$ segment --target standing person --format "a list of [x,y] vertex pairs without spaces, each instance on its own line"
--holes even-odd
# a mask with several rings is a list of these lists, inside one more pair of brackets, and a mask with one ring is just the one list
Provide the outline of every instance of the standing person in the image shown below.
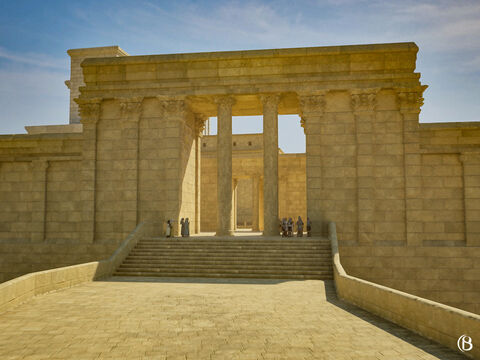
[[311,222],[308,216],[307,218],[307,237],[311,237]]
[[166,235],[167,238],[170,238],[171,236],[172,225],[171,224],[171,220],[167,220]]
[[185,222],[184,218],[181,218],[180,225],[181,223],[181,236],[184,237],[185,237]]
[[298,216],[298,219],[296,223],[297,227],[297,237],[303,237],[303,230],[304,224],[301,218],[301,216]]
[[189,237],[190,235],[189,225],[190,226],[189,218],[186,218],[185,221],[185,237]]
[[287,235],[287,220],[288,219],[284,218],[282,220],[282,237],[286,237]]
[[288,228],[288,237],[292,237],[293,235],[293,228],[294,224],[292,219],[291,216],[288,220],[288,224],[287,222]]

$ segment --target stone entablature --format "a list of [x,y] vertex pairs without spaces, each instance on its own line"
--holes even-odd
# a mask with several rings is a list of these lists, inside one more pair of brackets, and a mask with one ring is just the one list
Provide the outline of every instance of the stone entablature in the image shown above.
[[282,94],[278,109],[279,114],[299,114],[297,94],[313,94],[322,90],[332,90],[374,88],[390,88],[398,86],[413,90],[419,87],[419,74],[414,72],[418,47],[413,43],[387,44],[245,51],[163,55],[135,56],[102,59],[86,59],[82,64],[86,86],[81,89],[82,97],[91,97],[102,96],[106,93],[115,97],[130,96],[132,87],[138,96],[185,96],[190,99],[192,110],[210,116],[216,116],[216,107],[213,96],[224,94],[235,95],[236,104],[232,109],[233,115],[255,115],[262,114],[261,99],[255,94]]

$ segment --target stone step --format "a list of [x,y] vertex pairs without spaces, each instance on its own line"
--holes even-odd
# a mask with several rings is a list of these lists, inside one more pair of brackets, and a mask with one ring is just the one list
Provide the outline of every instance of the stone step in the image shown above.
[[202,269],[224,269],[228,270],[232,269],[237,270],[254,269],[262,270],[299,271],[310,271],[323,270],[327,271],[332,267],[327,265],[292,265],[288,266],[282,265],[273,265],[245,264],[241,265],[235,264],[200,264],[196,263],[184,264],[146,264],[132,263],[128,264],[124,263],[119,268],[119,270],[134,269],[136,268],[141,269],[147,268],[152,269],[165,269],[176,268],[183,269],[187,268]]
[[142,239],[130,253],[115,274],[122,276],[200,277],[243,278],[259,278],[332,279],[332,267],[330,242],[323,238],[265,238],[261,237],[251,238],[236,237],[232,238],[201,237],[199,238],[156,238]]
[[276,248],[260,250],[261,249],[250,249],[246,248],[238,249],[227,249],[223,248],[213,249],[206,248],[186,249],[176,249],[178,248],[170,249],[165,249],[161,250],[153,249],[142,249],[134,248],[131,252],[135,254],[150,253],[177,253],[184,254],[207,253],[230,254],[234,253],[237,254],[241,253],[248,254],[252,253],[263,254],[315,254],[326,255],[330,253],[327,251],[322,252],[318,250],[300,249],[291,250],[287,249],[280,249]]
[[275,271],[276,269],[217,269],[207,268],[185,267],[180,268],[130,268],[128,269],[120,268],[115,272],[127,273],[131,272],[136,273],[140,272],[157,273],[203,273],[201,274],[219,273],[227,275],[230,274],[237,274],[241,273],[258,274],[258,275],[265,274],[280,274],[303,275],[327,275],[332,273],[331,271],[323,270],[289,270]]
[[163,240],[155,241],[145,241],[141,240],[138,244],[144,244],[155,245],[159,244],[168,245],[187,245],[191,246],[198,245],[221,245],[219,246],[228,245],[253,245],[276,246],[282,246],[286,245],[291,246],[323,246],[330,247],[330,244],[327,240],[326,242],[320,241],[304,241],[300,240],[290,241],[255,241],[251,240],[245,241],[234,240],[220,241],[198,240],[193,241],[189,240],[179,240],[167,241]]
[[197,264],[215,264],[250,265],[255,264],[259,266],[264,265],[276,265],[280,266],[282,265],[286,266],[295,265],[314,265],[331,266],[331,259],[320,260],[316,259],[307,261],[302,259],[303,260],[289,261],[290,260],[276,259],[271,260],[259,259],[257,260],[249,258],[244,258],[240,260],[236,259],[203,259],[205,258],[193,259],[177,258],[173,259],[168,257],[161,259],[153,258],[149,259],[133,258],[127,258],[123,264],[183,264],[189,264],[193,262]]
[[256,250],[263,251],[273,249],[278,249],[292,251],[298,250],[307,251],[316,251],[331,252],[331,248],[316,246],[278,246],[274,247],[270,246],[244,245],[240,245],[218,246],[219,245],[211,246],[207,246],[197,245],[193,246],[179,245],[138,245],[134,248],[137,250],[158,250],[181,249],[186,249],[193,250],[198,249],[202,250],[207,249],[214,249],[239,250]]
[[128,259],[171,259],[189,259],[193,260],[197,259],[201,260],[203,259],[228,260],[237,259],[239,260],[252,259],[252,261],[264,260],[279,261],[320,261],[324,259],[330,262],[330,255],[326,256],[321,254],[269,254],[253,253],[249,254],[229,253],[225,254],[215,253],[170,253],[155,253],[130,253],[127,258]]
[[305,280],[329,280],[333,279],[333,276],[329,274],[305,275],[305,274],[300,275],[290,274],[266,274],[236,273],[238,274],[210,273],[206,274],[193,272],[191,273],[159,273],[137,272],[120,272],[116,271],[113,276],[127,276],[150,277],[178,277],[193,278],[197,277],[202,278],[224,278],[226,279],[231,278],[266,279],[276,279],[280,280],[284,279]]

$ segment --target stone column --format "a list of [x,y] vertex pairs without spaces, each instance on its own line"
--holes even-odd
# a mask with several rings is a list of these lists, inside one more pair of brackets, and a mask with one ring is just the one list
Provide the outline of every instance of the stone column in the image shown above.
[[32,219],[31,240],[34,242],[40,242],[45,240],[46,230],[46,204],[47,198],[46,194],[47,190],[47,169],[49,164],[47,160],[43,159],[38,159],[31,162],[33,175],[32,190]]
[[463,165],[464,187],[465,226],[466,236],[466,246],[480,246],[480,152],[465,152],[459,157]]
[[121,99],[120,102],[122,121],[122,129],[123,154],[122,158],[124,167],[123,172],[124,185],[123,194],[123,235],[125,237],[134,230],[138,222],[138,203],[139,199],[138,192],[139,150],[139,122],[141,115],[143,98],[131,98],[127,99]]
[[325,199],[324,191],[322,187],[322,158],[321,154],[322,150],[322,138],[321,125],[324,118],[326,102],[325,93],[313,95],[299,95],[299,100],[301,120],[301,124],[306,135],[306,178],[307,216],[312,222],[312,235],[325,235],[326,222],[324,198]]
[[201,232],[201,143],[202,138],[208,118],[208,117],[203,115],[197,114],[195,118],[195,122],[196,132],[197,136],[195,142],[195,230],[194,230],[197,234]]
[[252,231],[258,232],[260,230],[259,225],[259,184],[260,180],[258,176],[254,176],[253,178],[252,176],[252,210],[253,208],[252,215]]
[[264,229],[264,188],[263,177],[260,177],[259,184],[259,231],[263,231]]
[[235,102],[234,98],[229,96],[216,97],[217,109],[217,186],[217,227],[216,236],[233,235],[233,229],[232,182],[232,107]]
[[233,220],[232,218],[233,225],[233,229],[236,230],[238,225],[237,222],[238,216],[237,218],[237,213],[238,201],[237,203],[238,197],[238,192],[237,194],[238,186],[238,179],[233,179],[233,200],[232,198],[233,206]]
[[421,156],[419,136],[419,119],[420,109],[423,104],[423,99],[422,95],[427,86],[421,86],[416,89],[397,89],[397,99],[400,113],[402,117],[403,131],[404,155],[405,200],[405,226],[407,246],[421,246],[423,238],[423,230],[422,223],[416,218],[411,215],[413,211],[417,209],[416,202],[418,198],[418,194],[422,191],[422,181],[418,169],[421,164]]
[[264,235],[269,236],[278,235],[278,171],[278,107],[280,95],[260,95],[263,107],[263,132],[264,154]]
[[357,241],[363,245],[372,244],[372,235],[375,231],[375,212],[372,203],[372,196],[375,186],[375,182],[374,175],[371,170],[371,166],[374,162],[373,151],[371,144],[365,144],[364,139],[371,135],[373,131],[373,124],[375,120],[376,100],[376,95],[379,90],[362,90],[351,93],[351,101],[355,122],[356,139],[357,149],[356,153],[357,185],[357,201],[356,205],[357,221]]
[[93,99],[76,99],[79,106],[79,110],[83,126],[82,167],[81,179],[82,183],[81,198],[83,203],[82,220],[81,228],[83,232],[83,240],[89,243],[93,243],[95,238],[95,211],[96,201],[95,197],[96,191],[96,170],[97,148],[97,124],[99,120],[101,112],[101,103],[102,99],[97,98]]

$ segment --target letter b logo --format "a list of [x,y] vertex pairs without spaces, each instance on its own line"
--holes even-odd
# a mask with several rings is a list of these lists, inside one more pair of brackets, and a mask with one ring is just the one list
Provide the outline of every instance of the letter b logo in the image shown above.
[[466,335],[461,335],[457,341],[457,345],[460,351],[465,352],[471,351],[473,347],[472,338]]

